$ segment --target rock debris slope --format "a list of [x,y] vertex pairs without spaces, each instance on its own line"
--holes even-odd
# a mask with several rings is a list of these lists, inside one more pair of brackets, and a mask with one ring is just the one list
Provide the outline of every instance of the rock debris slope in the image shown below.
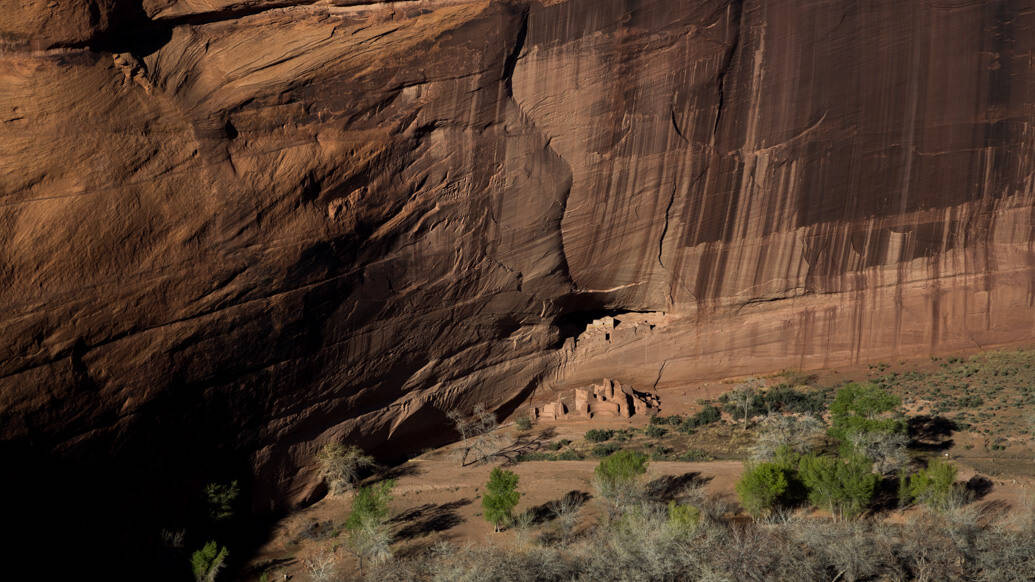
[[[33,462],[133,465],[133,479],[199,478],[231,459],[259,477],[252,496],[263,509],[282,508],[310,494],[311,476],[301,471],[316,442],[345,436],[385,456],[417,450],[446,439],[443,410],[483,402],[507,414],[538,388],[584,386],[608,377],[639,387],[792,367],[832,366],[869,358],[913,355],[1029,339],[1034,325],[1033,182],[1035,178],[1035,1],[548,0],[508,1],[73,0],[55,3],[5,0],[0,23],[0,428],[7,447]],[[577,339],[590,322],[609,314],[619,322],[612,335]],[[663,314],[664,325],[637,323],[642,313]]]

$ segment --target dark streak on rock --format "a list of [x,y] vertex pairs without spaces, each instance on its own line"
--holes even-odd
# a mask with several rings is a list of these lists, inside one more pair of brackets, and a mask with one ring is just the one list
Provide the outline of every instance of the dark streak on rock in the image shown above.
[[743,0],[733,0],[730,4],[731,19],[734,23],[735,29],[735,35],[731,44],[727,52],[722,66],[717,76],[716,82],[718,95],[718,101],[715,120],[713,125],[712,138],[713,146],[715,141],[721,121],[725,105],[726,105],[725,84],[726,78],[733,63],[733,60],[739,46],[741,33],[740,31],[743,6]]

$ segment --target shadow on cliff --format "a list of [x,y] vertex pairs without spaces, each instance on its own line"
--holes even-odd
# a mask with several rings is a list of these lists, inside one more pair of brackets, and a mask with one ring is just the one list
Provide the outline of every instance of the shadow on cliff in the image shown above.
[[[32,564],[39,579],[77,579],[98,577],[109,580],[191,580],[190,555],[212,539],[230,549],[225,576],[232,578],[254,549],[266,540],[273,515],[261,516],[249,502],[254,493],[248,456],[214,444],[222,434],[182,417],[174,420],[166,416],[163,421],[153,417],[130,433],[136,437],[128,442],[123,436],[129,432],[101,435],[88,449],[29,439],[0,443],[0,455],[5,473],[0,492],[7,505],[5,521],[18,538],[6,549]],[[240,491],[227,499],[218,517],[204,490],[209,483],[227,484],[236,481]],[[67,438],[64,443],[75,443],[77,439]]]
[[[211,538],[232,547],[230,569],[259,541],[254,534],[268,528],[241,510],[234,519],[214,526],[207,522],[202,481],[182,481],[143,460],[132,464],[122,459],[61,460],[31,444],[7,442],[0,445],[0,453],[6,474],[0,492],[8,507],[5,521],[17,540],[6,548],[27,562],[32,561],[40,579],[76,579],[96,576],[111,580],[191,580],[190,554]],[[153,465],[177,465],[172,459],[154,458]],[[242,499],[249,494],[247,484],[242,481]]]

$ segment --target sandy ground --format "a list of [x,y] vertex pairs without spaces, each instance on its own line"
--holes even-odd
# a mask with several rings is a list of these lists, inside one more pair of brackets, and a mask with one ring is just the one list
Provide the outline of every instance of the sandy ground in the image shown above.
[[[445,540],[482,544],[511,542],[514,532],[494,533],[492,526],[481,517],[481,493],[494,464],[460,467],[444,450],[437,451],[398,467],[391,509],[398,542],[393,550],[404,553]],[[351,495],[329,496],[313,505],[282,520],[277,526],[270,542],[260,550],[252,564],[278,563],[272,580],[280,580],[283,573],[306,580],[298,559],[345,544],[345,535],[334,535],[349,513]],[[519,489],[522,495],[517,512],[559,500],[571,491],[592,495],[593,471],[599,459],[579,461],[541,461],[520,463],[506,467],[519,475]],[[706,493],[730,493],[742,470],[742,463],[735,461],[710,462],[651,462],[647,476],[648,481],[665,476],[681,476],[700,484]],[[591,498],[580,510],[580,522],[593,522],[600,514],[600,507]],[[355,562],[343,546],[334,551],[342,560],[343,573],[355,567]],[[303,534],[307,530],[315,532],[311,537]]]
[[[481,493],[494,464],[459,466],[453,447],[432,451],[391,470],[396,482],[391,509],[396,540],[392,547],[396,555],[406,555],[444,540],[476,544],[509,544],[514,541],[515,531],[497,532],[481,517]],[[322,499],[310,507],[290,515],[277,524],[269,542],[258,553],[252,563],[271,573],[267,580],[309,580],[302,563],[305,557],[333,552],[340,565],[339,573],[348,580],[358,565],[345,547],[346,537],[341,528],[350,510],[351,496],[347,494]],[[1035,502],[1035,459],[1028,448],[1015,447],[992,456],[985,446],[987,437],[971,432],[956,432],[950,447],[940,452],[958,464],[960,481],[979,475],[989,480],[990,488],[974,506],[1005,516]],[[689,447],[711,451],[713,458],[728,459],[705,462],[651,461],[647,478],[651,480],[666,476],[681,476],[700,484],[706,494],[720,494],[736,499],[734,487],[743,469],[744,439],[751,437],[737,425],[712,425],[690,437],[673,431],[655,444],[673,445],[678,451]],[[516,511],[541,508],[573,491],[591,496],[593,471],[600,459],[590,458],[580,461],[537,461],[510,464],[506,467],[519,475],[522,497]],[[509,450],[512,459],[520,451],[536,450],[548,442],[566,439],[580,443],[588,429],[642,428],[649,420],[643,416],[630,419],[611,418],[575,419],[539,423]],[[740,379],[736,378],[677,387],[660,387],[661,415],[692,414],[701,409],[700,399],[714,399],[733,388]],[[830,386],[850,379],[863,380],[873,373],[872,366],[861,365],[837,370],[817,371],[817,384]],[[591,498],[579,510],[579,520],[584,526],[595,522],[601,515],[601,506]],[[918,359],[891,363],[913,369],[935,369],[939,364],[933,360]],[[908,519],[918,509],[913,508],[884,515],[893,522]],[[512,422],[506,422],[499,430],[513,440],[520,434]],[[996,409],[997,415],[1028,414],[1027,409]],[[546,402],[562,394],[539,394],[534,400]],[[515,417],[527,412],[518,410]]]
[[[460,467],[447,448],[408,462],[393,471],[396,481],[391,508],[397,543],[392,548],[398,555],[414,552],[443,540],[477,544],[507,544],[513,542],[514,532],[493,533],[493,527],[481,517],[481,494],[493,464]],[[326,497],[312,506],[290,516],[279,523],[271,540],[260,552],[252,564],[276,564],[271,580],[281,580],[284,573],[296,580],[307,580],[301,561],[306,556],[332,551],[340,561],[340,572],[346,576],[356,568],[356,562],[344,546],[346,537],[339,531],[349,511],[351,495]],[[506,467],[519,475],[522,495],[517,511],[543,506],[571,492],[593,493],[592,478],[597,459],[580,461],[542,461],[518,463]],[[666,476],[683,476],[701,485],[705,493],[725,494],[735,499],[734,487],[744,467],[741,461],[681,462],[650,462],[647,478],[651,480]],[[1035,476],[1003,476],[990,478],[992,489],[977,503],[984,507],[1007,511],[1029,504],[1035,489]],[[592,523],[600,517],[601,507],[591,498],[578,512],[582,524]],[[587,428],[577,423],[562,427],[558,424],[555,438],[581,436]],[[961,466],[960,480],[968,479],[977,472],[959,460]],[[626,421],[594,423],[594,427],[620,428]],[[904,515],[897,512],[886,517],[894,521],[908,519],[911,508]]]

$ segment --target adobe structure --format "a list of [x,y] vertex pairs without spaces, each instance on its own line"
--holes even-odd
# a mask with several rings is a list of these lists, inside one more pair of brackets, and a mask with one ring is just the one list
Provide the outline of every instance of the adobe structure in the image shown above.
[[610,417],[629,418],[635,415],[650,414],[658,410],[659,402],[657,395],[637,392],[630,387],[624,386],[619,382],[605,377],[602,383],[588,388],[574,388],[574,407],[570,410],[561,396],[555,401],[533,409],[533,416],[539,420],[560,420],[577,417],[582,418]]

